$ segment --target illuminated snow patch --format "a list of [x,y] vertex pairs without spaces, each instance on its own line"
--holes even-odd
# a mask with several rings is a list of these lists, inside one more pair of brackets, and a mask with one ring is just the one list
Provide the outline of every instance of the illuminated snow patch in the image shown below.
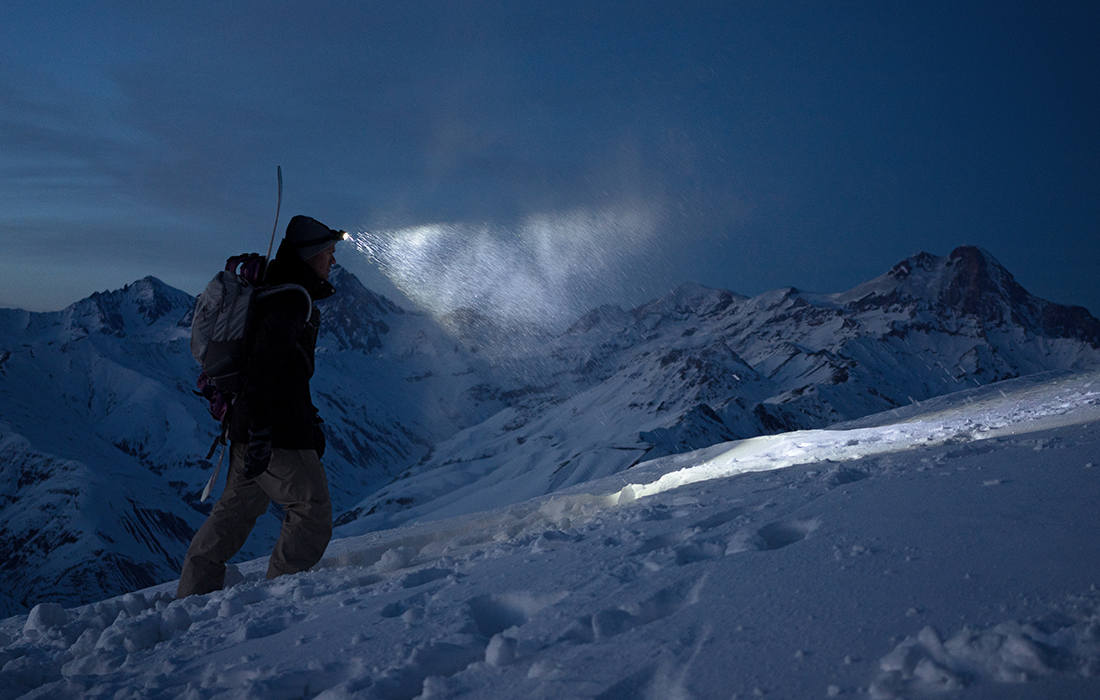
[[[877,427],[842,430],[809,430],[753,438],[731,443],[729,449],[691,466],[667,473],[652,482],[629,484],[606,498],[609,505],[619,505],[693,483],[753,472],[776,470],[798,465],[822,462],[848,462],[872,456],[949,443],[960,444],[1100,420],[1100,392],[1092,390],[1092,381],[1082,386],[1058,383],[1023,389],[976,403],[924,415],[914,420]],[[713,447],[700,452],[713,452]]]
[[878,428],[843,431],[817,430],[799,431],[777,435],[757,437],[737,442],[728,450],[699,464],[665,474],[655,481],[645,484],[630,484],[608,498],[611,505],[623,504],[693,483],[732,476],[743,473],[776,470],[797,465],[825,461],[840,462],[857,460],[869,456],[910,449],[917,443],[924,445],[938,444],[947,439],[947,434],[937,442],[916,437],[925,431],[919,429],[920,424],[911,424],[903,427],[893,425],[889,431]]

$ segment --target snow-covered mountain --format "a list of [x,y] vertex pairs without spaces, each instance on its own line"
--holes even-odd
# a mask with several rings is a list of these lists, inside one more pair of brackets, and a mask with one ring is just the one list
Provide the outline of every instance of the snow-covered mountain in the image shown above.
[[76,602],[101,593],[151,584],[170,576],[192,531],[203,520],[170,482],[184,483],[202,457],[194,447],[207,440],[200,407],[187,399],[189,374],[193,369],[186,349],[193,298],[150,277],[117,291],[96,294],[59,312],[42,314],[0,309],[0,479],[2,518],[0,522],[0,610],[12,612],[45,595],[53,599]]
[[[17,611],[44,597],[72,604],[147,585],[176,576],[189,540],[211,504],[200,506],[197,499],[212,464],[204,459],[217,428],[193,392],[197,368],[188,348],[194,298],[149,276],[114,292],[97,293],[59,312],[39,313],[0,308],[0,588],[0,613]],[[408,313],[362,287],[356,279],[339,268],[333,274],[342,294],[322,303],[329,319],[319,344],[322,368],[314,384],[315,400],[326,419],[330,447],[326,459],[336,508],[348,507],[393,477],[400,466],[423,455],[431,443],[498,409],[497,403],[462,389],[478,383],[480,360],[461,349],[424,315]],[[261,553],[273,543],[280,522],[277,515],[262,520],[245,553]]]
[[[902,406],[962,388],[1048,369],[1081,369],[1100,365],[1100,324],[1083,309],[1054,305],[1027,294],[991,256],[975,248],[960,248],[946,258],[922,254],[901,262],[885,275],[840,295],[813,295],[789,288],[751,298],[690,284],[631,311],[605,306],[588,313],[565,332],[551,335],[533,328],[500,328],[474,309],[461,310],[439,321],[373,294],[342,268],[333,271],[338,294],[322,303],[325,315],[313,392],[328,429],[330,451],[325,459],[343,534],[508,504],[625,470],[641,461],[742,437],[828,424]],[[191,533],[203,517],[196,499],[208,473],[205,454],[215,428],[191,390],[196,370],[186,343],[193,298],[147,277],[119,291],[100,293],[53,314],[0,309],[0,448],[3,452],[0,571],[5,609],[13,612],[45,598],[72,605],[174,577]],[[242,556],[259,556],[270,546],[279,522],[274,516],[260,525]]]
[[834,427],[757,437],[646,462],[625,472],[503,508],[335,540],[315,570],[266,581],[264,558],[241,563],[229,589],[175,601],[171,583],[70,609],[46,602],[0,623],[0,698],[233,697],[410,700],[414,698],[533,699],[873,698],[959,697],[969,700],[1072,700],[1100,697],[1100,542],[1091,526],[1100,494],[1100,371],[1033,376],[971,389]]
[[463,513],[489,504],[498,506],[627,469],[640,461],[754,435],[817,427],[906,405],[960,389],[1050,369],[1079,369],[1100,366],[1100,322],[1082,308],[1056,305],[1028,294],[988,252],[963,246],[944,258],[922,253],[899,263],[885,274],[842,294],[821,295],[786,288],[749,298],[692,284],[630,311],[607,306],[592,311],[563,334],[536,345],[524,359],[525,370],[509,380],[526,393],[506,409],[434,446],[432,455],[342,517],[343,533],[354,534],[414,519]]

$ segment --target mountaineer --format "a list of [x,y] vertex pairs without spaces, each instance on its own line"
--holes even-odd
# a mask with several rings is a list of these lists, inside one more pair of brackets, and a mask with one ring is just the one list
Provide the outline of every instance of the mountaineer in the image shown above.
[[308,570],[321,559],[332,534],[332,509],[328,485],[321,459],[326,445],[318,412],[312,403],[309,384],[314,370],[314,354],[321,316],[314,302],[335,293],[328,281],[337,243],[348,235],[300,214],[291,219],[277,253],[264,274],[264,284],[283,289],[255,296],[248,313],[243,386],[229,411],[230,466],[224,491],[189,546],[179,581],[177,598],[220,590],[224,585],[227,561],[241,549],[257,520],[274,500],[285,512],[279,537],[269,560],[267,578]]

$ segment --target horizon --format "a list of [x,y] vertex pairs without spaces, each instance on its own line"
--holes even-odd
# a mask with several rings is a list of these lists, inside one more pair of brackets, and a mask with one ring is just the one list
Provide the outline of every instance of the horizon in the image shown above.
[[[876,275],[860,281],[845,289],[825,291],[808,289],[797,285],[789,285],[761,291],[755,294],[745,294],[739,290],[713,286],[690,280],[681,282],[659,294],[630,305],[625,305],[612,302],[595,304],[586,308],[574,309],[572,316],[563,316],[566,324],[574,322],[593,310],[609,304],[627,312],[674,294],[684,287],[701,287],[705,289],[727,292],[750,299],[765,295],[779,290],[792,289],[798,293],[813,296],[827,296],[842,295],[862,285],[889,273],[897,264],[924,255],[930,255],[938,259],[946,259],[957,250],[965,248],[975,248],[991,257],[996,264],[1000,265],[1015,279],[1013,271],[1004,266],[993,252],[982,247],[964,244],[956,246],[950,251],[942,255],[928,251],[919,251],[899,260]],[[476,309],[475,304],[486,305],[485,299],[475,300],[473,304],[459,304],[451,306],[442,314],[439,308],[433,309],[431,304],[423,304],[405,294],[385,277],[380,277],[384,291],[369,284],[359,274],[340,263],[336,263],[336,267],[341,268],[350,274],[369,291],[385,298],[403,308],[415,310],[439,318],[452,311],[463,309]],[[134,284],[150,278],[176,290],[196,298],[202,290],[194,291],[180,288],[153,274],[146,274],[115,287],[93,291],[59,308],[38,310],[0,305],[0,310],[15,310],[33,313],[56,313],[64,310],[75,304],[97,295],[120,292]],[[1100,318],[1087,307],[1079,304],[1063,304],[1043,297],[1022,285],[1030,295],[1047,302],[1070,308],[1081,307],[1095,318]],[[498,314],[503,321],[510,320]]]

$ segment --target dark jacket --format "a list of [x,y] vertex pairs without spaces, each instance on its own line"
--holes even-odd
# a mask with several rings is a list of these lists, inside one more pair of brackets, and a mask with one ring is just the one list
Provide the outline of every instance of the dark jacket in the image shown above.
[[[309,383],[314,371],[314,352],[320,324],[320,312],[314,304],[306,317],[306,301],[299,290],[287,290],[259,298],[253,304],[250,314],[245,386],[232,408],[230,440],[248,442],[249,432],[270,428],[273,448],[308,449],[316,447],[314,425],[320,421],[311,399]],[[314,301],[330,296],[335,290],[299,258],[292,247],[283,244],[272,262],[265,282],[267,286],[291,283],[304,286]]]

